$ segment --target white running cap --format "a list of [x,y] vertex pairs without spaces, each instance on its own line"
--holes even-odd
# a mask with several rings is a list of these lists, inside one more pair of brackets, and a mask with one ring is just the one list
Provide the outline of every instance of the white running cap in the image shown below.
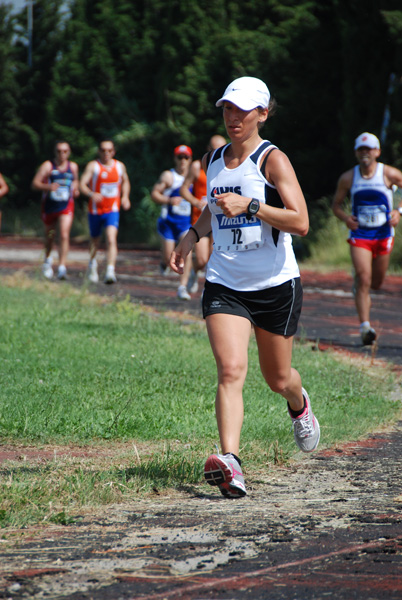
[[245,76],[234,80],[226,89],[224,95],[216,103],[217,107],[222,106],[225,101],[231,102],[243,110],[248,111],[252,110],[258,107],[268,108],[270,97],[269,89],[263,81],[257,78]]
[[358,136],[355,141],[354,150],[356,150],[361,147],[367,147],[373,149],[380,149],[380,143],[378,138],[373,134],[366,132]]

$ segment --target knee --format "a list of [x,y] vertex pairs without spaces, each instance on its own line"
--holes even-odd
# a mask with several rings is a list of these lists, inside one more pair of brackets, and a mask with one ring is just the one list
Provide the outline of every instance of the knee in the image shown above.
[[371,277],[368,273],[358,273],[360,274],[356,274],[356,282],[357,288],[363,289],[367,289],[368,290],[372,284]]
[[289,381],[287,377],[282,377],[279,375],[277,375],[267,380],[267,382],[271,390],[275,393],[279,394],[283,396],[285,395],[289,384]]
[[197,261],[199,270],[203,270],[206,266],[208,262],[209,259],[208,256],[207,256],[202,255],[197,257]]
[[231,361],[220,365],[218,368],[218,376],[220,383],[225,385],[235,383],[245,379],[245,375],[247,370],[247,366],[240,362],[236,361]]

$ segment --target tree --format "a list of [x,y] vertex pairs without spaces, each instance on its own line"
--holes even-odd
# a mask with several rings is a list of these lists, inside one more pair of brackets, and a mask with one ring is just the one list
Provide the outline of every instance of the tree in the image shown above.
[[[68,13],[62,11],[65,4],[55,0],[34,0],[33,68],[26,65],[25,13],[12,19],[6,10],[0,28],[0,68],[3,74],[0,106],[9,116],[3,120],[9,159],[13,161],[17,186],[26,193],[38,162],[47,157],[57,137],[70,141],[74,156],[81,168],[95,156],[98,139],[111,136],[118,145],[118,157],[126,163],[133,186],[133,210],[122,220],[121,235],[145,242],[153,236],[157,209],[150,201],[149,190],[161,170],[172,166],[172,148],[180,143],[188,143],[199,158],[211,134],[225,134],[220,111],[214,104],[232,78],[251,74],[265,80],[278,103],[278,111],[262,132],[289,155],[309,204],[313,232],[329,209],[327,197],[332,194],[339,174],[353,162],[353,139],[365,129],[380,134],[386,109],[391,117],[383,152],[398,165],[402,130],[401,46],[402,18],[398,0],[327,0],[243,0],[216,0],[209,2],[186,0],[70,0]],[[396,83],[391,91],[389,84],[392,73]]]
[[1,83],[0,90],[0,129],[1,133],[0,152],[0,170],[6,175],[10,188],[10,195],[13,199],[16,190],[17,180],[16,168],[18,164],[18,156],[20,156],[20,144],[23,139],[22,132],[24,128],[19,117],[19,110],[20,90],[15,75],[17,68],[12,41],[14,33],[14,24],[9,7],[0,4],[0,79]]

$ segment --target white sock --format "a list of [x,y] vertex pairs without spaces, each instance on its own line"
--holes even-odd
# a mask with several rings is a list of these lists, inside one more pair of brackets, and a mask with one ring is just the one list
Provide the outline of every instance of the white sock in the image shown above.
[[365,321],[360,324],[360,331],[368,329],[370,329],[370,323],[369,321]]

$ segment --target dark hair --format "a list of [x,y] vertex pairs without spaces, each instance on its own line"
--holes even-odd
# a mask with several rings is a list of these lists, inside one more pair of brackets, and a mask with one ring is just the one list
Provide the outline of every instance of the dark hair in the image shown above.
[[271,98],[269,104],[268,109],[269,113],[268,114],[268,118],[274,116],[276,112],[278,106],[277,102],[275,98]]
[[100,149],[101,144],[105,142],[109,142],[112,143],[114,148],[116,149],[115,144],[113,140],[109,138],[105,138],[104,140],[103,138],[99,140],[98,147]]
[[[267,119],[271,117],[275,114],[277,107],[277,103],[275,99],[271,98],[269,102],[268,109],[268,116],[266,120],[259,123],[258,124],[258,129],[261,130],[264,126],[266,122]],[[257,107],[259,111],[260,110],[266,110],[262,107]]]
[[70,151],[71,149],[70,143],[65,140],[61,139],[59,140],[57,140],[54,144],[54,152],[59,144],[66,144],[70,147]]

